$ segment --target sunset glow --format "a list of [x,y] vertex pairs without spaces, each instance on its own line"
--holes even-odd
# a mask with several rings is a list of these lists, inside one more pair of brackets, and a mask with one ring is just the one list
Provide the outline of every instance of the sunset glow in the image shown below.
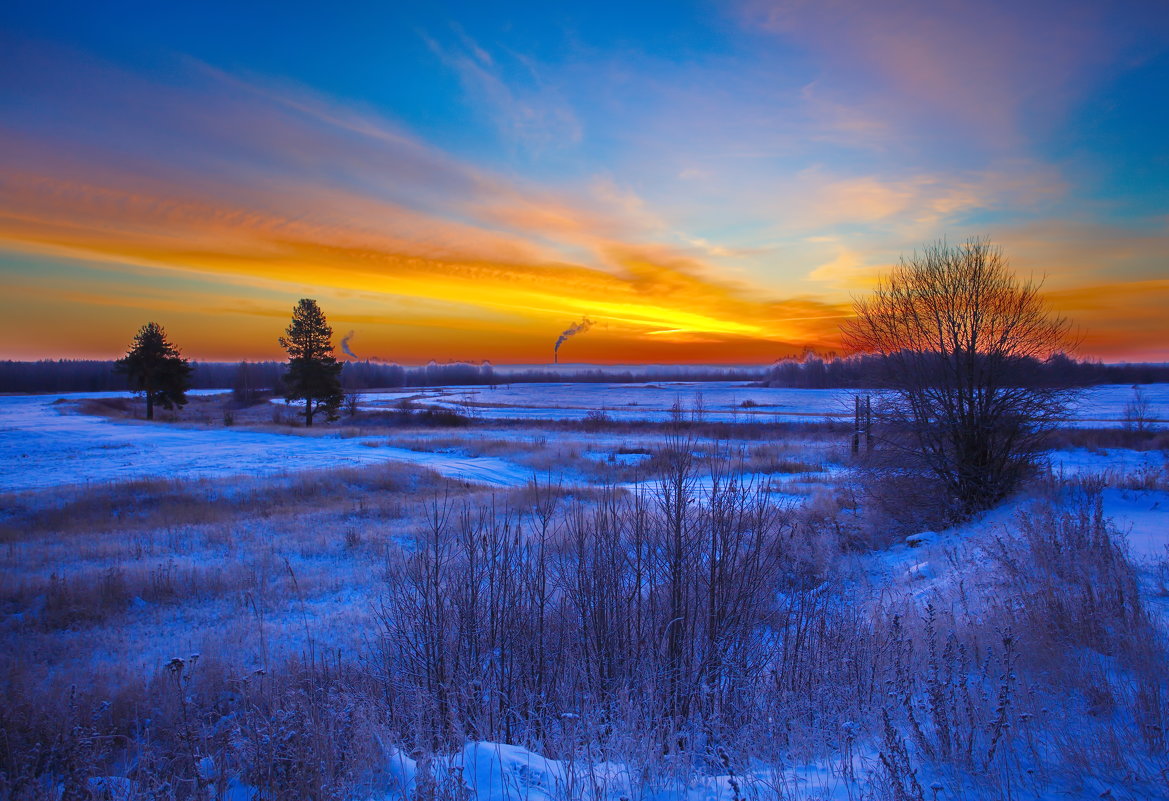
[[82,4],[68,10],[18,2],[0,12],[0,358],[116,357],[142,322],[157,319],[190,357],[201,359],[280,358],[276,339],[298,297],[314,297],[360,357],[548,363],[558,332],[584,316],[596,325],[563,348],[561,361],[761,363],[804,350],[839,351],[839,324],[881,271],[928,240],[984,235],[1001,244],[1016,271],[1043,278],[1049,301],[1078,325],[1081,355],[1112,360],[1169,360],[1169,12],[1163,2],[962,3],[763,2],[603,6],[559,16],[545,7],[322,10],[315,7],[238,11],[232,3],[182,11],[161,6]]

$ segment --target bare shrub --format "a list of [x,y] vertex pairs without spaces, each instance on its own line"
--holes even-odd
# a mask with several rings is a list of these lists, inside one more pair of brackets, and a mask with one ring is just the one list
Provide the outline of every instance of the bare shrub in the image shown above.
[[1135,385],[1133,390],[1131,399],[1126,403],[1123,416],[1124,426],[1127,430],[1140,434],[1144,434],[1153,430],[1154,425],[1151,404],[1142,387]]
[[858,491],[863,500],[867,525],[874,543],[884,546],[909,534],[946,527],[952,520],[952,509],[951,497],[944,481],[915,461],[892,449],[877,449],[862,456],[855,464]]
[[611,425],[612,421],[605,409],[594,409],[587,411],[582,421],[582,426],[585,431],[593,432],[602,430]]
[[352,418],[357,416],[360,410],[361,395],[359,392],[349,391],[344,394],[343,408],[347,417]]
[[1141,600],[1137,579],[1125,556],[1116,533],[1104,517],[1099,494],[1081,497],[1071,510],[1050,508],[1020,515],[1016,534],[995,538],[987,548],[1008,598],[1014,604],[1009,616],[1037,637],[1041,636],[1053,647],[1088,647],[1103,653],[1115,654],[1152,630]]
[[610,490],[594,505],[573,504],[558,516],[544,503],[531,516],[506,515],[435,499],[429,507],[427,531],[417,550],[393,567],[381,609],[383,675],[406,723],[419,732],[423,747],[435,748],[467,737],[512,739],[520,734],[544,731],[559,713],[581,714],[578,698],[588,697],[594,713],[625,717],[629,709],[668,749],[678,747],[680,733],[695,719],[734,730],[745,715],[744,681],[751,685],[767,652],[759,623],[769,611],[768,591],[780,566],[782,518],[732,479],[717,482],[700,507],[693,491],[694,466],[682,447],[674,453],[674,472],[661,479],[652,491],[628,497]]

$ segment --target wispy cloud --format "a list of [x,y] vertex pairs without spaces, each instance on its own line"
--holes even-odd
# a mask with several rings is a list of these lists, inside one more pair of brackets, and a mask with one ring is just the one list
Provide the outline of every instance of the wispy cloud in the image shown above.
[[[579,196],[527,185],[463,164],[375,120],[308,98],[261,88],[212,70],[198,70],[197,110],[183,105],[184,88],[135,85],[138,101],[148,108],[156,96],[177,110],[186,135],[153,120],[152,145],[174,138],[176,150],[140,160],[100,139],[83,143],[91,152],[77,158],[24,132],[0,132],[0,240],[6,247],[209,274],[315,286],[329,293],[353,292],[467,305],[489,314],[507,313],[520,329],[586,313],[616,332],[673,331],[676,338],[742,336],[776,344],[831,338],[832,320],[843,311],[831,303],[791,302],[722,279],[694,253],[638,236],[657,224],[635,195],[604,179]],[[132,146],[140,121],[130,116],[111,121],[94,112],[112,140],[124,135]],[[103,82],[103,90],[117,93],[117,83]],[[262,147],[263,161],[249,158]]]
[[529,57],[507,50],[496,56],[457,25],[451,25],[451,35],[440,39],[428,33],[420,33],[433,54],[448,68],[456,74],[471,105],[480,109],[490,117],[505,140],[536,153],[569,147],[579,142],[583,134],[581,122],[571,106],[557,89],[547,81],[538,65]]
[[848,105],[880,112],[879,117],[904,135],[913,135],[913,129],[948,130],[951,136],[974,137],[995,148],[1016,153],[1025,142],[1025,128],[1066,112],[1069,103],[1093,82],[1107,80],[1117,53],[1141,35],[1122,20],[1142,11],[1155,14],[1156,2],[1125,2],[1113,7],[1086,0],[1045,0],[1023,4],[1006,0],[958,0],[941,4],[907,0],[874,3],[863,0],[747,0],[742,9],[747,24],[772,33],[820,55],[824,77],[834,85],[837,98]]
[[[3,50],[17,79],[0,83],[0,249],[41,253],[108,279],[89,291],[103,315],[164,299],[165,293],[132,291],[165,276],[196,276],[201,288],[187,297],[254,333],[258,319],[287,315],[288,298],[317,293],[381,355],[536,357],[552,333],[585,314],[598,324],[580,347],[594,357],[711,360],[767,358],[808,343],[834,348],[838,321],[881,270],[926,240],[986,233],[1002,242],[1018,268],[1052,276],[1047,288],[1091,330],[1112,326],[1136,342],[1141,332],[1093,298],[1137,299],[1151,331],[1159,331],[1147,299],[1158,295],[1166,243],[1163,207],[1125,229],[1107,224],[1109,193],[1084,189],[1091,171],[1074,158],[1044,155],[1042,130],[1069,112],[1088,85],[1113,75],[1134,34],[1085,0],[1059,6],[961,0],[928,8],[907,0],[886,4],[751,0],[738,8],[732,39],[702,54],[581,47],[539,61],[501,34],[432,24],[418,47],[425,70],[463,88],[456,124],[477,129],[472,145],[425,141],[382,107],[334,98],[296,83],[181,59],[153,78],[73,53],[24,43]],[[44,318],[56,277],[48,268],[21,286]],[[1100,353],[1120,353],[1122,335],[1098,337]],[[246,309],[229,301],[242,287],[256,293]],[[85,293],[73,287],[66,301],[75,310]],[[181,300],[157,306],[176,314]]]

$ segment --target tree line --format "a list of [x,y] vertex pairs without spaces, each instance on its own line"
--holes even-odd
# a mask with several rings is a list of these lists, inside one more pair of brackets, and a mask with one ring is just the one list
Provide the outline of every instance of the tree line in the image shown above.
[[[766,368],[766,384],[771,387],[817,389],[850,388],[873,388],[881,385],[885,367],[884,356],[876,354],[858,354],[842,357],[821,357],[811,351],[801,356],[784,358]],[[1169,364],[1143,363],[1105,363],[1098,360],[1079,360],[1061,351],[1043,359],[1035,358],[1020,359],[1019,363],[1036,380],[1054,384],[1069,383],[1080,386],[1111,384],[1144,384],[1169,382]]]
[[[493,366],[490,362],[433,362],[416,366],[361,360],[345,361],[341,379],[344,390],[386,388],[537,383],[608,383],[741,381],[762,382],[771,387],[817,389],[873,388],[880,382],[880,357],[872,355],[822,356],[810,352],[800,357],[787,357],[768,365],[734,367],[661,365],[635,369],[602,366],[580,370],[533,367],[514,368]],[[0,360],[0,391],[22,393],[123,391],[126,387],[125,377],[116,372],[114,360],[59,359],[30,361]],[[1078,385],[1169,383],[1169,364],[1126,363],[1114,364],[1078,359],[1062,354],[1028,365],[1035,375],[1048,375],[1053,380],[1069,380]],[[287,363],[280,361],[219,362],[191,360],[190,388],[230,390],[246,384],[251,392],[276,392]]]
[[[635,368],[602,366],[575,370],[537,367],[499,368],[488,362],[436,362],[415,366],[364,360],[345,361],[341,379],[344,390],[386,388],[535,383],[628,383],[694,381],[765,381],[768,375],[768,366],[711,366],[659,365]],[[0,392],[83,392],[120,391],[126,388],[125,377],[116,372],[114,360],[63,360],[0,361]],[[234,389],[244,378],[253,391],[276,391],[288,363],[275,361],[215,362],[191,360],[190,386],[194,389]]]

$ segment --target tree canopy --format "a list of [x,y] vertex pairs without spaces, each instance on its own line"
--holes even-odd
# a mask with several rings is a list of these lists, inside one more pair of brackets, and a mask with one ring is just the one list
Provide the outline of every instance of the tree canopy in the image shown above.
[[128,376],[131,387],[145,396],[147,420],[153,420],[155,403],[159,404],[168,410],[185,405],[187,401],[186,393],[190,386],[191,366],[174,344],[168,341],[163,327],[153,322],[148,322],[139,329],[126,356],[115,363],[115,370]]
[[332,341],[332,330],[315,300],[306,298],[300,300],[294,309],[291,322],[279,342],[289,355],[288,369],[283,378],[285,389],[284,396],[288,401],[301,400],[305,402],[304,416],[306,426],[312,427],[315,411],[324,411],[327,420],[335,420],[344,396],[340,382],[341,364],[336,361]]
[[953,246],[939,241],[900,263],[869,296],[855,301],[855,317],[844,326],[845,343],[855,351],[880,355],[883,384],[890,390],[877,417],[885,423],[885,441],[909,449],[941,482],[960,514],[970,514],[993,505],[1014,489],[1033,463],[1043,437],[1063,413],[1070,390],[1045,375],[1041,380],[1028,365],[1059,356],[1068,345],[1069,322],[1048,310],[1034,281],[1020,281],[1010,270],[1001,250],[981,238]]

